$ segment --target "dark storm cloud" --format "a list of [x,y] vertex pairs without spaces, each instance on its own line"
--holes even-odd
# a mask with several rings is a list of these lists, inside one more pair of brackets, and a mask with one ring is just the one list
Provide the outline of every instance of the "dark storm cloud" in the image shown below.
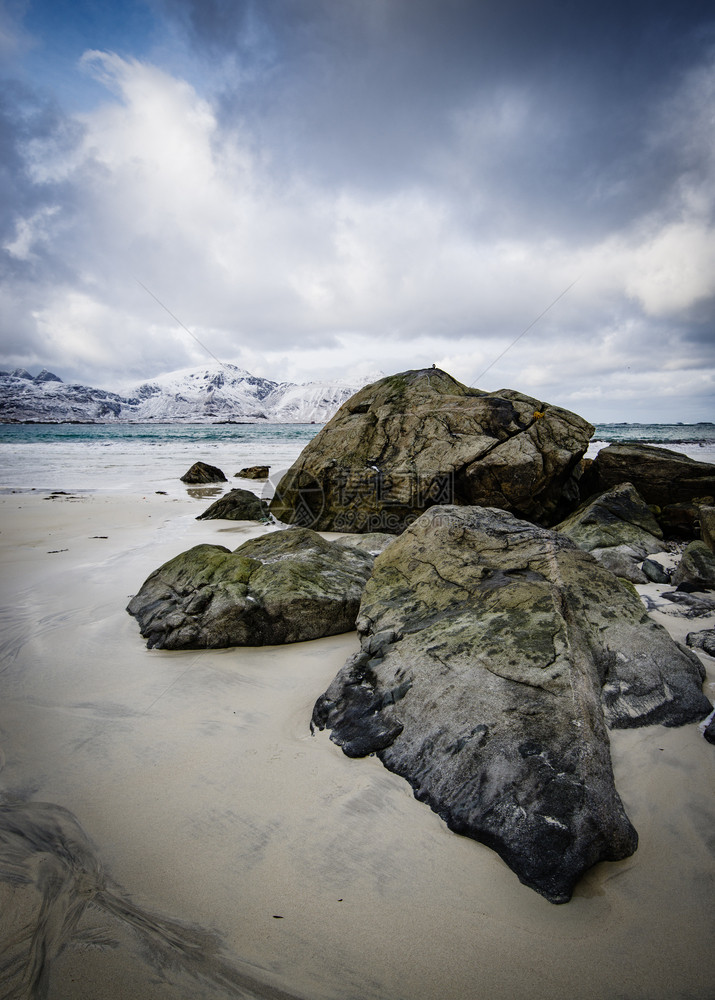
[[584,4],[506,2],[492,5],[461,0],[390,0],[331,3],[312,0],[250,2],[166,0],[166,9],[182,22],[196,47],[236,55],[243,70],[237,86],[223,92],[223,120],[244,122],[279,154],[272,168],[309,170],[318,181],[383,191],[415,183],[443,190],[446,183],[465,224],[507,234],[524,228],[592,236],[638,217],[660,202],[683,172],[697,170],[697,151],[660,145],[650,136],[662,123],[653,117],[691,69],[712,54],[715,43],[715,19],[710,5],[699,2]]

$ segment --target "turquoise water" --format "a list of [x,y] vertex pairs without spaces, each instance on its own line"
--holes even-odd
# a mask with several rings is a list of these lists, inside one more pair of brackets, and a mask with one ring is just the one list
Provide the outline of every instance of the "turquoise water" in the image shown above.
[[28,423],[24,424],[0,424],[0,444],[84,442],[94,443],[123,441],[149,445],[177,442],[221,442],[250,442],[259,444],[265,442],[301,442],[301,447],[316,434],[321,426],[312,424],[170,424],[74,423],[51,424]]
[[[320,429],[320,424],[201,424],[173,423],[49,424],[0,424],[0,444],[83,441],[92,443],[121,441],[151,444],[162,444],[170,442],[213,442],[287,443],[300,443],[302,448]],[[610,442],[641,441],[652,443],[672,443],[715,444],[715,423],[704,422],[693,424],[659,424],[615,423],[595,425],[594,441]]]
[[672,424],[609,423],[596,425],[594,439],[609,442],[625,442],[640,441],[655,444],[663,443],[698,444],[715,444],[715,422],[702,422],[693,424],[676,423]]
[[[200,460],[220,467],[230,481],[243,466],[269,464],[273,481],[294,462],[304,447],[321,428],[318,424],[112,424],[0,424],[0,490],[83,490],[132,493],[157,489],[175,494],[185,488],[179,478],[194,462]],[[715,462],[715,424],[618,424],[598,424],[587,454],[590,458],[609,442],[640,441],[667,446],[701,460]]]
[[175,493],[185,488],[179,479],[195,461],[202,461],[220,468],[230,481],[242,467],[260,464],[270,465],[272,479],[291,466],[307,443],[320,429],[320,425],[306,424],[0,424],[0,489],[81,490],[134,493],[152,490]]

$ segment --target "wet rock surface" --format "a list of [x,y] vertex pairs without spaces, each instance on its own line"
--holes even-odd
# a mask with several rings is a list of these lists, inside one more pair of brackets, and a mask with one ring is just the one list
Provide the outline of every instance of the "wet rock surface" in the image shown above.
[[136,618],[149,647],[169,649],[219,648],[237,645],[261,645],[297,642],[353,630],[362,592],[372,567],[373,557],[365,551],[329,542],[310,529],[295,528],[267,534],[247,541],[233,552],[223,546],[200,544],[174,558],[151,574],[126,609]]
[[492,505],[537,521],[554,521],[573,472],[587,447],[594,427],[573,413],[509,389],[490,394],[464,386],[440,369],[423,369],[393,375],[357,391],[314,438],[279,484],[270,509],[278,519],[323,530],[360,532],[385,531],[397,534],[431,505],[449,503]]
[[567,901],[580,874],[597,861],[625,858],[635,850],[637,839],[614,786],[606,726],[677,725],[704,718],[711,708],[702,691],[703,668],[696,656],[673,642],[664,630],[649,619],[637,595],[562,534],[532,525],[500,510],[450,506],[428,510],[379,556],[362,600],[358,622],[362,650],[348,661],[314,707],[313,726],[331,729],[331,737],[350,757],[376,753],[387,768],[407,778],[417,798],[428,803],[453,829],[493,847],[522,880],[554,903]]

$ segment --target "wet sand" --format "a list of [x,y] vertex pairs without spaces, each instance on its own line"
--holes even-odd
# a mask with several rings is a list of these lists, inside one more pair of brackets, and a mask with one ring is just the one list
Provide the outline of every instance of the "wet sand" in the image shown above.
[[[43,997],[53,1000],[248,997],[348,1000],[495,1000],[573,998],[664,1000],[713,997],[715,750],[694,726],[671,730],[660,727],[611,734],[617,787],[641,840],[637,853],[625,862],[598,865],[583,879],[570,903],[556,907],[522,885],[493,851],[449,832],[443,822],[375,759],[348,760],[324,733],[309,734],[311,707],[357,644],[354,634],[280,647],[193,652],[148,651],[125,609],[128,599],[157,565],[199,541],[235,546],[265,528],[194,520],[211,498],[14,493],[0,496],[1,616],[0,731],[0,998]],[[691,619],[655,612],[676,636],[715,625],[715,617]],[[715,660],[701,653],[708,670],[707,696],[715,697]]]

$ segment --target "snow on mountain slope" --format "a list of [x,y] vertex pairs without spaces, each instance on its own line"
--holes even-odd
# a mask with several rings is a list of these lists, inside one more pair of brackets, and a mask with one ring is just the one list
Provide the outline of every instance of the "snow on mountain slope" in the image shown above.
[[177,370],[144,382],[122,394],[75,384],[64,383],[45,369],[34,377],[24,369],[0,373],[0,422],[31,421],[58,422],[74,421],[103,422],[121,421],[142,422],[185,422],[264,421],[290,423],[310,422],[324,423],[367,379],[310,382],[305,385],[281,383],[255,376],[245,370],[230,364],[213,363],[199,368]]
[[16,370],[11,373],[0,373],[0,422],[32,421],[63,422],[75,421],[106,422],[119,419],[132,419],[125,414],[127,401],[118,394],[77,384],[66,384],[51,373],[44,370],[34,378],[24,370]]
[[322,423],[328,420],[346,400],[352,396],[359,386],[350,386],[322,381],[315,381],[302,385],[284,384],[276,388],[266,401],[271,413],[271,420],[278,422],[307,423]]
[[194,421],[240,419],[270,419],[263,401],[277,388],[277,383],[255,376],[233,365],[215,363],[199,369],[183,369],[168,373],[141,384],[131,392],[131,401],[136,403],[135,420],[190,420]]

